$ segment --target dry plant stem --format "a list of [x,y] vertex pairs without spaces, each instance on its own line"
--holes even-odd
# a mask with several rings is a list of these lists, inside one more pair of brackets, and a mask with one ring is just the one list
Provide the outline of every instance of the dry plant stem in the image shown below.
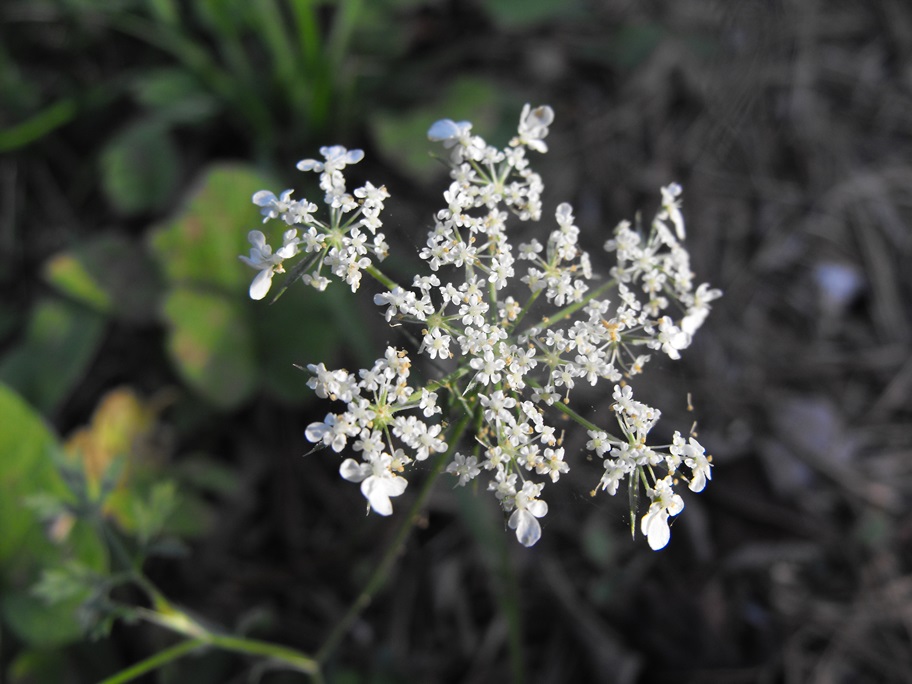
[[421,511],[438,477],[443,470],[445,464],[449,462],[471,418],[467,412],[455,425],[449,440],[450,447],[447,451],[437,456],[436,460],[406,518],[402,523],[380,562],[374,570],[364,588],[351,605],[345,615],[336,624],[314,658],[319,666],[323,664],[334,651],[353,623],[372,601],[375,594],[382,588],[408,537],[413,529]]

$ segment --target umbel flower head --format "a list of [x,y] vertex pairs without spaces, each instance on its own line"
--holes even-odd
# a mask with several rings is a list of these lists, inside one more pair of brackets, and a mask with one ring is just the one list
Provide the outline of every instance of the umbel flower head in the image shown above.
[[[529,547],[541,539],[543,519],[550,510],[542,495],[577,463],[588,460],[566,449],[563,439],[568,418],[589,436],[583,449],[601,462],[593,490],[615,495],[623,482],[634,491],[644,487],[649,504],[638,525],[653,550],[669,543],[671,519],[685,508],[674,488],[682,481],[697,493],[712,479],[711,460],[695,437],[676,433],[671,445],[649,445],[649,435],[661,413],[634,398],[632,383],[655,354],[679,360],[721,293],[705,283],[695,287],[685,247],[680,185],[672,183],[660,190],[660,208],[649,226],[621,221],[603,247],[617,259],[605,279],[595,275],[590,257],[581,247],[572,205],[563,202],[554,209],[550,228],[538,237],[526,224],[541,221],[543,180],[531,167],[530,155],[547,152],[546,140],[555,115],[549,106],[524,106],[515,136],[505,148],[496,148],[474,133],[470,121],[439,120],[430,127],[428,138],[443,145],[450,167],[450,181],[419,253],[427,269],[401,285],[377,269],[389,248],[380,232],[386,188],[367,183],[348,195],[343,170],[363,158],[363,152],[338,146],[320,148],[324,159],[300,161],[299,170],[318,173],[325,209],[321,220],[317,203],[263,190],[252,196],[267,222],[282,222],[282,245],[273,251],[260,231],[251,231],[251,256],[241,258],[258,271],[251,287],[251,298],[262,299],[286,260],[300,258],[290,276],[322,290],[336,277],[357,291],[365,272],[384,286],[372,299],[391,326],[414,325],[418,356],[426,355],[433,376],[416,380],[409,352],[390,346],[372,367],[353,373],[312,363],[308,385],[320,396],[342,405],[306,428],[307,440],[342,455],[341,478],[359,484],[369,509],[385,517],[393,512],[393,499],[406,492],[409,470],[433,457],[462,487],[483,477],[520,543]],[[572,409],[571,393],[601,385],[614,396],[605,425]]]

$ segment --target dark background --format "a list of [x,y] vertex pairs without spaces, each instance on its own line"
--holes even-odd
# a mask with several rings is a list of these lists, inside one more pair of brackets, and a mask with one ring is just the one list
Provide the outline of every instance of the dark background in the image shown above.
[[[542,540],[529,551],[519,546],[486,493],[456,492],[442,479],[387,586],[364,613],[330,664],[329,682],[902,682],[912,680],[912,577],[910,571],[912,256],[912,5],[902,0],[743,0],[321,3],[313,15],[330,57],[314,57],[307,71],[284,68],[266,24],[238,6],[218,13],[179,4],[171,23],[149,3],[5,1],[0,12],[0,139],[1,378],[41,411],[62,440],[89,421],[104,395],[124,386],[157,406],[153,476],[179,477],[199,454],[227,484],[197,483],[198,520],[181,531],[188,555],[151,558],[146,571],[172,599],[211,621],[312,653],[353,598],[396,529],[397,518],[366,517],[358,488],[339,479],[335,454],[307,455],[303,429],[331,409],[301,389],[307,378],[283,362],[279,373],[298,390],[252,389],[226,405],[199,392],[169,345],[178,314],[162,314],[163,261],[151,235],[182,212],[211,162],[241,162],[276,179],[272,190],[301,185],[292,165],[330,143],[365,149],[366,159],[351,175],[386,185],[392,195],[384,228],[393,246],[390,273],[406,273],[446,183],[444,169],[428,158],[424,131],[438,117],[468,118],[491,143],[505,144],[523,103],[550,104],[556,113],[547,156],[534,161],[546,184],[546,217],[561,200],[573,203],[585,245],[595,256],[618,220],[655,211],[660,185],[681,182],[694,272],[725,292],[681,362],[654,362],[637,390],[663,411],[660,438],[697,421],[700,440],[714,456],[713,481],[700,496],[689,493],[667,549],[657,553],[628,535],[625,498],[588,497],[599,473],[578,460],[550,495]],[[5,625],[0,643],[0,681],[97,681],[171,643],[158,628],[117,623],[108,639],[37,647]],[[33,351],[29,320],[48,296],[81,306],[48,272],[48,260],[115,236],[114,255],[85,257],[89,273],[119,269],[126,301],[95,312],[98,336]],[[341,297],[356,324],[324,343],[337,367],[365,365],[387,341],[407,345],[372,308],[367,285],[360,299]],[[245,682],[253,665],[238,657],[213,654],[184,661],[146,681]],[[35,374],[62,357],[66,373],[46,392]],[[306,330],[344,324],[303,303]],[[149,76],[162,68],[179,74],[149,95]],[[23,654],[35,652],[54,668],[24,667]],[[157,288],[151,295],[135,283],[146,266]],[[299,681],[302,677],[268,671],[261,682]],[[239,253],[252,222],[231,230]],[[611,397],[590,396],[588,410],[604,410]],[[275,3],[290,25],[292,4]],[[401,515],[413,490],[395,502]]]

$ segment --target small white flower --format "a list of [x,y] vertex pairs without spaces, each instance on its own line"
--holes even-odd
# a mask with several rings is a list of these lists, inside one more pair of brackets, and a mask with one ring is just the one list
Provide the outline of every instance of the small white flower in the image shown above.
[[673,444],[669,451],[683,460],[684,464],[692,470],[693,475],[688,486],[691,491],[700,492],[705,488],[707,481],[712,479],[711,464],[705,453],[705,448],[693,437],[689,437],[689,443],[685,443],[679,432],[675,432]]
[[364,151],[359,149],[347,150],[345,147],[338,145],[321,147],[320,152],[325,156],[325,162],[321,162],[313,159],[306,159],[298,162],[297,168],[302,171],[310,171],[330,173],[344,169],[346,165],[357,163],[363,159],[364,155]]
[[664,479],[656,482],[655,486],[649,493],[652,502],[647,512],[642,519],[641,526],[642,533],[646,535],[650,548],[658,550],[666,546],[670,538],[670,530],[668,522],[668,518],[681,512],[684,507],[684,503],[680,496],[673,492],[671,482]]
[[549,448],[545,448],[542,460],[537,463],[536,468],[536,473],[548,475],[554,484],[559,480],[560,475],[569,471],[569,465],[563,460],[564,456],[564,449],[561,447],[555,449]]
[[599,485],[603,491],[607,491],[609,495],[614,496],[617,492],[620,483],[628,473],[624,468],[618,466],[615,461],[607,458],[604,464],[605,470],[600,480]]
[[659,326],[659,333],[656,338],[654,348],[659,348],[664,352],[672,359],[676,360],[680,358],[679,350],[686,349],[690,344],[691,340],[691,336],[673,324],[669,317],[665,316],[660,319]]
[[406,489],[408,481],[389,470],[394,459],[387,454],[372,454],[369,461],[365,463],[359,463],[353,459],[347,459],[340,465],[340,473],[343,478],[352,482],[361,482],[361,491],[369,503],[371,509],[380,515],[387,516],[392,515],[392,504],[389,498],[401,495]]
[[258,230],[248,232],[248,239],[251,244],[249,256],[240,255],[240,259],[249,266],[260,271],[255,277],[249,289],[249,295],[251,299],[260,300],[264,298],[269,291],[274,273],[283,272],[282,263],[286,257],[293,256],[295,248],[293,240],[288,242],[277,252],[273,254],[271,246],[266,242],[265,234]]
[[273,192],[266,190],[262,190],[255,193],[252,197],[252,202],[261,208],[264,223],[272,219],[277,218],[289,211],[294,202],[291,198],[293,191],[292,189],[285,189],[278,198]]
[[478,467],[478,462],[475,456],[466,456],[458,452],[454,457],[454,460],[446,468],[447,473],[457,476],[458,480],[457,486],[464,486],[480,474],[482,469]]
[[438,358],[442,359],[450,357],[449,345],[451,340],[451,336],[444,333],[439,327],[435,327],[426,334],[423,339],[422,350],[432,359]]
[[332,414],[327,414],[323,422],[315,422],[310,424],[305,431],[305,435],[308,440],[313,443],[321,442],[326,445],[331,447],[337,453],[341,451],[345,448],[347,442],[348,434],[351,424],[345,420],[345,415],[339,416]]
[[604,457],[605,454],[611,450],[611,446],[609,442],[607,433],[603,431],[599,431],[589,430],[587,433],[591,439],[586,444],[586,448],[594,452],[600,457]]
[[554,119],[554,113],[552,107],[545,105],[532,109],[531,104],[526,104],[522,111],[518,128],[518,137],[511,141],[512,146],[523,145],[544,154],[548,149],[543,139],[548,135],[548,128]]
[[516,530],[516,536],[519,542],[528,548],[533,545],[541,538],[541,526],[537,519],[546,515],[548,511],[548,506],[546,502],[537,499],[544,485],[526,481],[520,491],[515,494],[513,505],[515,509],[508,521],[509,528]]

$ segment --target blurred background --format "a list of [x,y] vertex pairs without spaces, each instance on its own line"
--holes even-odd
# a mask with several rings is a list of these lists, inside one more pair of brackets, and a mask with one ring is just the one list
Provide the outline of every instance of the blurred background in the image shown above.
[[[327,669],[330,682],[912,682],[912,275],[912,6],[905,0],[197,0],[3,0],[0,20],[0,682],[95,682],[174,643],[173,635],[145,624],[103,623],[90,641],[80,633],[79,595],[51,607],[29,591],[43,571],[75,560],[102,573],[118,564],[88,525],[56,507],[75,471],[86,497],[112,489],[104,514],[151,555],[145,571],[173,601],[227,629],[314,652],[360,589],[399,521],[365,515],[359,488],[339,479],[336,454],[308,452],[303,429],[328,411],[293,364],[356,368],[371,362],[385,343],[408,344],[370,304],[371,286],[354,297],[338,284],[322,295],[294,286],[272,307],[245,297],[253,273],[237,260],[261,219],[249,196],[262,188],[320,197],[293,165],[329,143],[364,148],[367,159],[351,170],[351,188],[367,179],[391,191],[384,228],[395,249],[383,270],[410,274],[447,178],[424,134],[437,118],[467,119],[494,145],[508,142],[523,103],[550,104],[556,113],[547,155],[534,161],[546,184],[546,216],[560,201],[571,201],[596,265],[608,268],[601,246],[618,220],[656,211],[660,185],[681,182],[694,272],[725,293],[681,362],[654,362],[639,386],[640,397],[663,410],[659,439],[693,424],[714,460],[713,482],[701,495],[688,495],[668,547],[657,554],[629,535],[625,498],[589,497],[599,470],[572,455],[567,483],[550,491],[542,541],[522,549],[487,493],[456,492],[442,479],[386,587],[356,623]],[[239,656],[213,652],[175,662],[143,682],[298,682],[303,676],[260,670]],[[611,396],[591,395],[588,410],[605,411]]]

